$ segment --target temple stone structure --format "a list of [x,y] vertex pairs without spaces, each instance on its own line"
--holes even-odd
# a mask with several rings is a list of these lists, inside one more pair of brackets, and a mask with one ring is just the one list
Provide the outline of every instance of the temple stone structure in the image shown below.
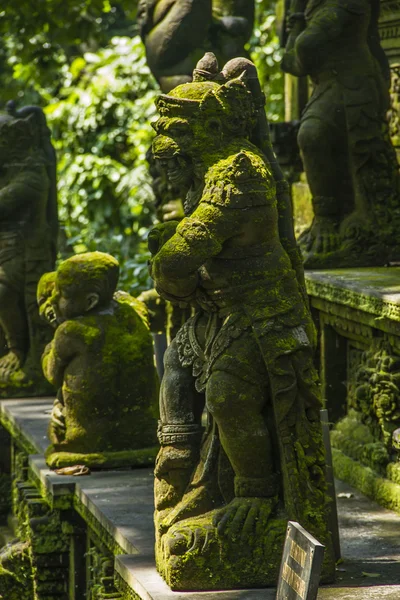
[[400,267],[383,268],[343,269],[306,272],[306,282],[313,315],[319,331],[318,344],[322,393],[329,411],[330,421],[334,423],[331,435],[334,469],[337,477],[346,481],[384,506],[400,512]]

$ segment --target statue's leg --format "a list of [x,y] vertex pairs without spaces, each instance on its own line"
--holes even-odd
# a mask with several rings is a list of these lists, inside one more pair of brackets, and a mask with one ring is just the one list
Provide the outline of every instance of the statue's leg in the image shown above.
[[334,119],[330,122],[326,118],[320,118],[315,115],[307,116],[302,122],[299,130],[298,141],[311,193],[314,213],[314,220],[310,229],[300,241],[305,250],[315,253],[325,253],[334,251],[340,243],[339,232],[340,223],[343,219],[354,207],[353,192],[349,164],[349,157],[344,112],[342,108],[335,111]]
[[28,335],[28,327],[23,304],[23,296],[3,282],[0,282],[0,325],[4,332],[8,349],[8,353],[0,359],[0,371],[5,372],[10,372],[20,368],[26,356],[29,342]]
[[266,523],[277,502],[278,480],[274,464],[271,439],[267,424],[266,413],[270,410],[268,377],[264,361],[253,335],[248,332],[237,340],[233,341],[227,350],[215,364],[207,384],[206,393],[206,406],[217,423],[221,442],[235,473],[234,487],[235,497],[230,503],[218,511],[214,519],[220,534],[226,534],[234,537],[240,533],[245,535],[251,533],[259,519]]
[[231,373],[216,371],[210,377],[206,390],[207,406],[218,426],[221,443],[234,469],[236,477],[265,478],[269,477],[273,471],[271,455],[271,439],[262,413],[266,400],[266,386],[252,384]]

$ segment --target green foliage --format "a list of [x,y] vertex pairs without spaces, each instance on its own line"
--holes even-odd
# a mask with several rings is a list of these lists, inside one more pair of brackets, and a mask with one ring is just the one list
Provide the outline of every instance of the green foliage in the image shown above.
[[52,130],[59,155],[59,196],[60,218],[64,225],[69,247],[76,252],[100,250],[116,255],[121,263],[123,288],[133,292],[147,285],[147,262],[145,237],[151,222],[151,193],[145,157],[153,135],[150,122],[155,114],[154,99],[157,91],[146,64],[140,38],[113,37],[108,46],[95,53],[87,53],[73,61],[65,74],[64,87],[60,90],[59,98],[51,101],[45,111]]
[[[152,131],[149,123],[155,114],[153,99],[159,91],[146,65],[143,47],[136,33],[136,0],[3,0],[0,10],[0,80],[3,89],[2,100],[17,99],[20,105],[35,103],[45,107],[59,159],[58,178],[60,217],[65,235],[61,249],[62,259],[74,252],[101,250],[115,255],[121,263],[121,287],[136,294],[150,285],[147,273],[147,232],[153,221],[152,194],[145,155],[151,143]],[[266,95],[269,120],[274,121],[282,118],[283,79],[278,63],[280,57],[275,29],[274,4],[271,0],[257,0],[256,28],[249,45],[251,55],[259,70]]]
[[0,63],[1,73],[12,83],[11,90],[3,88],[2,101],[7,100],[18,92],[19,97],[29,101],[33,99],[39,103],[44,88],[51,95],[62,86],[65,68],[75,56],[79,56],[88,51],[95,51],[114,35],[131,35],[135,27],[136,2],[127,0],[112,3],[108,0],[17,0],[3,0],[0,9]]
[[284,80],[283,74],[280,68],[280,64],[282,53],[279,42],[276,25],[276,2],[272,0],[256,0],[256,18],[254,32],[249,44],[249,50],[253,61],[256,65],[266,97],[267,118],[273,122],[284,120],[283,84]]

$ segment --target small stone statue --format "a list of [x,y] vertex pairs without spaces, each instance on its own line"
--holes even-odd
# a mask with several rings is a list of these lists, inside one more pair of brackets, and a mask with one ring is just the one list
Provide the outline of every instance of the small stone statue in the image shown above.
[[56,254],[56,245],[58,226],[55,170],[56,166],[55,153],[50,141],[50,135],[43,112],[39,107],[28,106],[17,111],[13,103],[9,103],[7,112],[0,113],[0,326],[6,347],[0,361],[0,396],[14,396],[39,395],[51,389],[43,377],[40,365],[40,357],[52,331],[39,318],[36,302],[36,288],[41,275],[53,268]]
[[45,453],[49,467],[62,467],[82,464],[92,468],[147,465],[153,462],[156,454],[155,437],[157,410],[157,383],[153,358],[152,341],[146,320],[144,305],[124,292],[115,292],[119,274],[118,261],[108,254],[94,252],[74,256],[63,262],[54,273],[47,274],[41,279],[38,290],[38,301],[42,315],[57,327],[52,342],[48,344],[42,358],[43,371],[47,379],[58,389],[49,429],[51,445]]
[[[170,178],[185,184],[188,190],[184,205],[185,219],[158,225],[149,233],[150,271],[161,297],[182,304],[197,303],[197,313],[186,321],[166,351],[164,377],[161,383],[159,437],[161,448],[157,458],[155,490],[156,560],[159,571],[174,590],[227,589],[241,587],[261,587],[276,584],[288,517],[298,521],[327,545],[323,577],[333,578],[334,561],[326,517],[326,494],[324,454],[319,413],[321,403],[316,372],[313,365],[312,324],[303,291],[302,273],[286,236],[293,227],[290,214],[277,191],[271,165],[259,146],[266,147],[267,125],[255,66],[246,59],[232,59],[220,73],[216,59],[210,52],[198,64],[191,83],[182,84],[156,101],[161,116],[155,125],[154,155],[165,167]],[[207,425],[203,431],[205,410]]]
[[380,0],[292,0],[288,24],[290,30],[282,63],[283,70],[296,76],[309,76],[315,88],[302,116],[298,140],[308,181],[313,199],[314,219],[310,228],[302,234],[299,240],[307,268],[342,267],[383,265],[400,259],[400,245],[398,239],[400,220],[400,201],[399,172],[394,150],[390,142],[386,113],[389,107],[389,64],[380,45],[377,26]]

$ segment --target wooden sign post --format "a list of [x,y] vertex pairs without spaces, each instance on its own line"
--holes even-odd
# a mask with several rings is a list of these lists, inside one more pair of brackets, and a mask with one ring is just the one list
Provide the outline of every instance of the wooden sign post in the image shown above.
[[316,600],[317,596],[324,551],[325,547],[296,522],[289,521],[287,530],[280,571],[276,600]]

